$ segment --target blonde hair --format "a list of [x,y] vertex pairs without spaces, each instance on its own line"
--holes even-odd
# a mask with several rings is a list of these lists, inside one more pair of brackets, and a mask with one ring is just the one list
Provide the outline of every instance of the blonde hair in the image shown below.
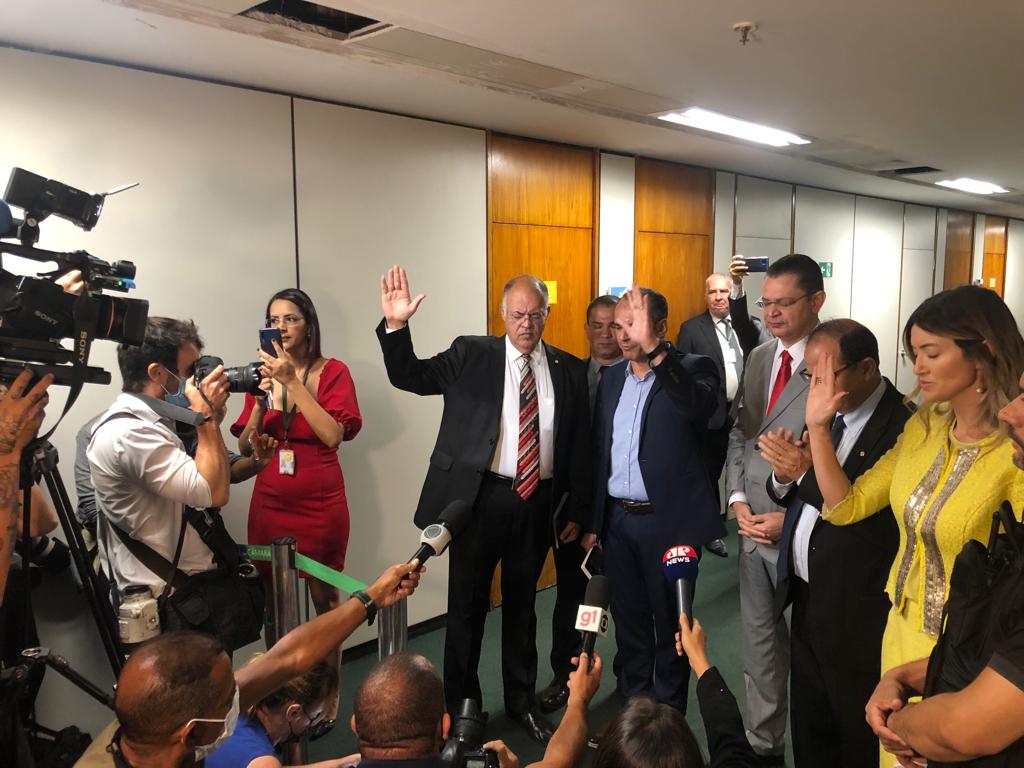
[[[337,696],[339,681],[337,668],[323,661],[316,664],[304,674],[291,679],[287,683],[254,704],[248,710],[248,714],[252,715],[260,708],[274,710],[295,703],[305,710],[328,699],[332,695]],[[249,660],[249,664],[265,654],[257,653]]]

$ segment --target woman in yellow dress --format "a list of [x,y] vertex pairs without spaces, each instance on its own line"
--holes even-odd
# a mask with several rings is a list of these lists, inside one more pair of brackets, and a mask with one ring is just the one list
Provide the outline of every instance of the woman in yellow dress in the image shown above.
[[[998,410],[1021,393],[1019,378],[1024,368],[1024,341],[1010,311],[996,294],[978,286],[965,286],[939,293],[923,302],[909,318],[903,334],[904,347],[913,360],[918,383],[910,398],[920,396],[921,408],[907,423],[895,446],[851,485],[838,462],[830,438],[830,424],[845,392],[835,392],[835,361],[824,355],[814,370],[808,397],[806,420],[814,469],[824,500],[822,518],[835,525],[852,524],[891,506],[900,529],[900,545],[885,588],[892,604],[882,640],[882,672],[900,664],[929,655],[938,637],[953,561],[968,539],[987,540],[992,513],[1005,498],[1020,510],[1011,442],[997,418]],[[881,766],[889,768],[896,760],[883,751]]]

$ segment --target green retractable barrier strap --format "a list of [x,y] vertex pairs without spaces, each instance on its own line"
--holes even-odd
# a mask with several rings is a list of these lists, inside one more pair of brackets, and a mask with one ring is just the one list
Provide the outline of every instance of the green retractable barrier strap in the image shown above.
[[[366,584],[348,575],[333,569],[297,552],[295,559],[296,568],[349,594],[368,588]],[[257,561],[271,561],[271,547],[267,545],[244,545],[240,547],[242,554],[250,560]]]

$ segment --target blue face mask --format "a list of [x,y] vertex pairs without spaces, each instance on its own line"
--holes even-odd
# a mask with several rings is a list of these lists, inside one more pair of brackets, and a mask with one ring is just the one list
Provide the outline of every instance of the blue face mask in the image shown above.
[[178,382],[178,387],[176,392],[170,392],[164,387],[164,400],[169,403],[184,408],[190,408],[190,403],[185,393],[185,380],[170,370],[165,368]]

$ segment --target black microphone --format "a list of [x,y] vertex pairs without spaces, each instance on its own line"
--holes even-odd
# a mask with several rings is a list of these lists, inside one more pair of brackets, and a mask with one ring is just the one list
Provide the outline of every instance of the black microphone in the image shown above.
[[696,552],[690,545],[678,545],[667,550],[663,556],[663,568],[666,579],[674,586],[676,596],[678,613],[685,613],[692,625],[692,611],[693,589],[698,573],[698,558]]
[[420,547],[408,562],[418,559],[421,566],[431,557],[442,554],[448,546],[452,539],[458,535],[465,527],[468,521],[470,512],[469,504],[465,500],[458,499],[449,503],[440,514],[436,522],[428,526],[422,531],[420,539]]
[[588,582],[583,604],[579,608],[575,628],[583,634],[581,653],[586,653],[589,657],[591,667],[593,663],[593,654],[597,636],[605,636],[607,632],[608,621],[609,583],[607,577],[595,573]]

